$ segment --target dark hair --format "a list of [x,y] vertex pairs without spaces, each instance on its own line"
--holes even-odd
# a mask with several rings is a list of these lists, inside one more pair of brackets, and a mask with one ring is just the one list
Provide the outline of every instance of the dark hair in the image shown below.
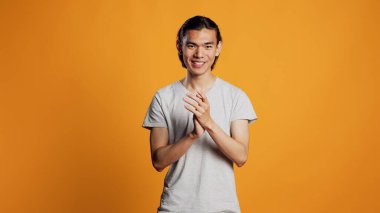
[[[182,42],[184,36],[185,38],[187,30],[201,30],[205,28],[216,31],[217,41],[217,45],[222,39],[221,34],[218,25],[213,21],[209,18],[202,16],[195,16],[191,18],[185,21],[186,22],[182,25],[177,34],[177,38],[176,45],[178,45],[182,48]],[[178,52],[178,56],[182,64],[182,67],[186,68],[186,66],[183,60],[181,52]],[[213,69],[217,60],[219,56],[216,56],[214,62],[211,67],[211,71]]]

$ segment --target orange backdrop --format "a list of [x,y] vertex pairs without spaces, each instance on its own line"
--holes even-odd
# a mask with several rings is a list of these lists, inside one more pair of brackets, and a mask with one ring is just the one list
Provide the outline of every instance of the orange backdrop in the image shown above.
[[337,0],[309,1],[174,1],[124,1],[120,0],[88,1],[2,1],[0,6],[0,212],[38,212],[67,213],[100,212],[104,213],[139,212],[156,212],[166,170],[161,173],[156,172],[150,163],[149,132],[140,127],[155,90],[183,77],[185,73],[177,57],[175,42],[176,32],[186,19],[195,15],[209,16],[219,24],[225,44],[215,70],[216,75],[242,88],[249,95],[259,118],[250,128],[251,136],[249,160],[242,168],[235,167],[238,195],[243,213],[380,212],[379,111],[380,32],[379,1],[374,0],[350,1]]

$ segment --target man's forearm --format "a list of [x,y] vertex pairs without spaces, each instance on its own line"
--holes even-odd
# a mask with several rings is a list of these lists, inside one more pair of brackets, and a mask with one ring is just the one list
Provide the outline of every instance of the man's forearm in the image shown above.
[[195,141],[197,138],[191,134],[188,134],[182,138],[176,143],[161,147],[157,149],[153,155],[153,158],[154,166],[157,170],[161,172],[163,169],[175,162],[180,158],[182,157]]
[[244,147],[244,145],[240,143],[225,133],[216,123],[212,121],[207,127],[205,127],[206,130],[217,145],[224,155],[234,162],[240,167],[241,166],[246,162],[248,154],[248,150]]

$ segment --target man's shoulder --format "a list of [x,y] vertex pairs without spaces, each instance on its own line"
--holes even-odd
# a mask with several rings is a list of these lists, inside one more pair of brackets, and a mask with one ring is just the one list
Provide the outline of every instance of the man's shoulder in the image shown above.
[[177,86],[178,82],[178,81],[179,80],[175,81],[169,84],[165,85],[161,87],[156,91],[155,96],[157,96],[161,98],[163,98],[174,95],[176,92],[178,85]]
[[226,92],[231,93],[234,95],[236,95],[242,92],[243,92],[243,90],[237,86],[223,79],[222,80],[219,76],[220,88],[220,89]]

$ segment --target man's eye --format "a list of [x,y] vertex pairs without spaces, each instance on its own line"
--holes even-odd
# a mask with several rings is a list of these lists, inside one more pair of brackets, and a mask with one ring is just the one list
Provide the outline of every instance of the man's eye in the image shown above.
[[188,48],[193,48],[195,46],[193,45],[187,45]]
[[206,46],[206,48],[211,49],[212,47],[213,46],[210,45]]

